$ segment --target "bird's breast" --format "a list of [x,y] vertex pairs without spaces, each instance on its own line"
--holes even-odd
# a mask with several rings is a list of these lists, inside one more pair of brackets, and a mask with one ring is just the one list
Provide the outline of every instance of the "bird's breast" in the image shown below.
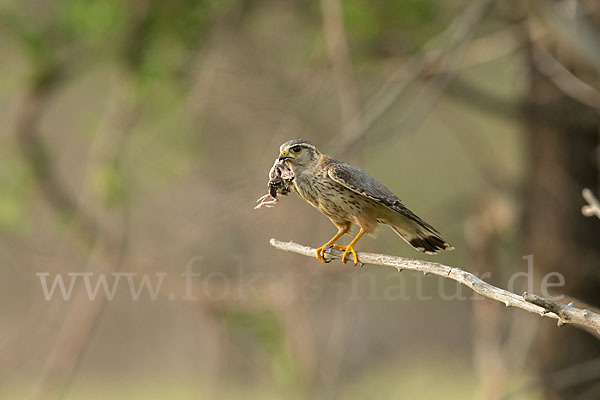
[[294,184],[298,193],[305,201],[309,202],[313,206],[318,208],[319,203],[319,199],[321,195],[320,185],[318,184],[317,179],[315,179],[311,176],[306,174],[297,176],[295,180],[294,179]]

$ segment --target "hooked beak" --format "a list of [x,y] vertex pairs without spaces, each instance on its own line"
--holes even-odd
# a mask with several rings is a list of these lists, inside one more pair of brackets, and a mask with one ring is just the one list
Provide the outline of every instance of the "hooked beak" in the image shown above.
[[278,157],[278,161],[282,162],[287,160],[290,159],[294,158],[288,155],[281,155]]

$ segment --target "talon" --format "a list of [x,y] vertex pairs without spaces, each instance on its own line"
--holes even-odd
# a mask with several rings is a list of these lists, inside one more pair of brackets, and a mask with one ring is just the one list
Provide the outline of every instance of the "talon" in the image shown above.
[[347,259],[349,253],[353,254],[354,260],[354,265],[358,265],[358,258],[356,253],[352,246],[343,246],[335,244],[332,245],[327,247],[331,247],[339,250],[344,252],[342,258],[342,263],[346,264],[348,260]]
[[316,249],[316,258],[320,261],[324,263],[328,263],[332,261],[333,260],[326,260],[324,256],[325,256],[325,249],[328,247],[324,245]]
[[328,263],[332,261],[332,259],[326,260],[325,257],[325,252],[332,247],[336,247],[338,246],[332,244],[341,237],[345,232],[346,231],[341,228],[339,228],[339,230],[337,234],[329,241],[322,246],[316,249],[316,258],[320,261],[324,263]]
[[358,263],[358,258],[356,253],[353,247],[351,246],[346,246],[346,248],[342,257],[342,263],[345,264],[347,263],[347,257],[350,252],[353,255],[354,259],[354,265],[357,265]]

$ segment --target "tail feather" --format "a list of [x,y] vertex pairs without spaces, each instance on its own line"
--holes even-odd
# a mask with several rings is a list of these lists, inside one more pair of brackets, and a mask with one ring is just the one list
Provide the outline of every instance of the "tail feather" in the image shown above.
[[449,251],[455,248],[441,238],[438,233],[424,227],[415,224],[409,228],[391,225],[390,226],[398,235],[414,248],[426,254],[432,255],[442,251]]

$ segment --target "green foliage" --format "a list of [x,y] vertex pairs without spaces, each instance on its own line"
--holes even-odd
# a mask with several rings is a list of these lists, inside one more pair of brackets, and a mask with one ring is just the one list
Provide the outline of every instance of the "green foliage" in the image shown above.
[[51,53],[51,49],[48,42],[48,38],[40,28],[27,22],[27,17],[22,15],[20,11],[16,8],[10,8],[8,9],[3,9],[0,15],[0,23],[10,34],[22,48],[25,53],[31,58],[36,65],[48,59]]
[[[40,132],[52,151],[35,153],[34,161],[43,166],[50,160],[59,167],[85,166],[93,157],[81,152],[82,146],[113,129],[127,129],[120,160],[93,166],[83,185],[110,209],[131,201],[136,227],[132,232],[143,232],[139,245],[170,242],[156,251],[205,251],[211,256],[233,241],[247,248],[261,245],[250,204],[262,189],[251,186],[255,179],[263,186],[262,150],[233,159],[231,147],[253,150],[257,142],[270,154],[280,135],[294,134],[311,135],[324,145],[334,134],[336,100],[323,38],[319,2],[249,2],[243,11],[239,0],[149,0],[140,2],[116,0],[58,0],[49,2],[15,2],[0,17],[16,47],[29,58],[7,54],[24,71],[36,73],[39,80],[61,82],[40,119]],[[227,309],[223,320],[235,341],[243,337],[242,354],[227,354],[234,360],[251,351],[265,371],[252,371],[257,379],[249,383],[231,382],[229,371],[219,370],[223,384],[218,393],[190,394],[205,376],[185,363],[164,369],[160,351],[140,356],[139,376],[148,381],[124,395],[122,388],[132,383],[139,370],[91,390],[84,374],[76,376],[80,389],[67,394],[71,398],[183,398],[221,397],[234,398],[293,398],[314,388],[312,365],[302,365],[289,348],[289,334],[279,313],[261,310],[259,300],[252,309]],[[478,175],[440,115],[448,105],[444,98],[422,132],[412,135],[399,135],[367,150],[362,164],[407,197],[407,204],[423,214],[441,212],[431,220],[461,236],[459,222],[469,206],[445,206],[471,192],[485,189]],[[341,0],[352,55],[357,62],[373,64],[356,72],[361,94],[376,91],[391,65],[401,65],[401,60],[382,61],[381,57],[404,55],[417,49],[456,14],[443,12],[459,0]],[[414,354],[402,359],[405,364],[376,366],[374,358],[366,358],[359,370],[351,363],[340,365],[339,398],[383,397],[471,398],[477,387],[468,365],[459,366],[426,352],[418,352],[427,365],[415,369]],[[30,205],[37,188],[22,156],[2,141],[0,147],[0,230],[18,231],[39,220],[40,211]],[[152,375],[143,375],[149,359],[173,376],[191,370],[195,379],[169,386]],[[486,121],[485,135],[503,135],[500,153],[507,152],[506,164],[514,165],[515,140],[506,142],[508,127]],[[24,86],[32,84],[15,79],[17,68],[2,67],[7,79],[17,81],[3,100],[9,118]],[[81,171],[59,169],[68,193],[76,196],[81,184]],[[211,89],[201,93],[202,112],[190,111],[190,89],[203,86],[201,79],[211,80]],[[510,78],[489,80],[490,69],[484,68],[480,78],[496,93],[501,88],[512,93]],[[113,358],[102,356],[106,366],[91,352],[86,361],[92,375],[98,370],[111,372]],[[399,128],[397,111],[392,110],[374,128],[395,133]],[[449,115],[473,125],[473,112],[446,108]],[[155,213],[157,194],[177,200]],[[193,233],[191,245],[168,230],[178,228]],[[215,195],[226,207],[216,209],[214,222],[201,219],[212,211]],[[213,71],[203,75],[203,56],[217,58]],[[52,227],[40,233],[40,242],[53,244]],[[198,201],[188,210],[177,209],[187,195]],[[390,234],[390,248],[411,251]],[[178,343],[171,347],[166,331],[164,344],[169,353],[185,348]],[[184,213],[193,216],[186,226],[174,225]],[[427,165],[434,175],[431,179],[421,179],[427,170],[409,167]],[[137,358],[136,346],[129,346],[123,358]],[[400,159],[408,168],[389,169],[390,162]],[[55,79],[55,65],[65,69],[64,80]],[[215,39],[208,50],[204,44],[214,31]],[[237,30],[238,15],[245,26]],[[389,357],[405,357],[401,350]],[[411,92],[400,101],[411,101]],[[151,382],[158,387],[144,391]],[[66,224],[72,215],[62,215]],[[256,25],[247,23],[255,15]],[[7,136],[13,134],[8,121]],[[432,379],[441,384],[429,387]],[[316,346],[321,338],[315,331]],[[432,150],[442,148],[442,156]],[[470,135],[483,135],[476,129]],[[32,358],[32,366],[41,362]]]
[[213,21],[215,14],[228,2],[216,2],[208,0],[180,0],[167,2],[159,0],[151,2],[151,21],[155,34],[162,34],[171,36],[179,40],[186,46],[191,49],[197,44],[198,39],[202,36]]
[[123,28],[126,14],[122,1],[114,0],[64,0],[58,3],[60,23],[59,24],[63,30],[67,32],[74,37],[95,40],[116,37]]
[[149,103],[153,103],[159,107],[168,106],[174,101],[181,98],[181,86],[172,84],[176,82],[179,73],[185,64],[187,54],[181,42],[168,36],[161,35],[157,32],[154,32],[146,45],[144,53],[138,66],[137,75],[136,75],[140,91],[149,96],[144,96]]
[[370,48],[381,49],[382,43],[388,40],[395,40],[410,46],[419,46],[430,31],[433,24],[437,23],[435,16],[436,2],[432,0],[399,0],[380,2],[374,2],[367,0],[347,0],[342,3],[345,22],[347,29],[353,40],[363,41]]
[[148,6],[149,7],[142,21],[138,21],[139,26],[132,28],[129,40],[135,42],[130,44],[130,52],[135,54],[126,55],[136,60],[133,65],[140,73],[141,83],[158,78],[176,78],[183,70],[190,54],[197,50],[201,40],[213,21],[218,9],[213,2],[206,0],[196,1],[181,0],[172,2],[158,1],[151,1]]

